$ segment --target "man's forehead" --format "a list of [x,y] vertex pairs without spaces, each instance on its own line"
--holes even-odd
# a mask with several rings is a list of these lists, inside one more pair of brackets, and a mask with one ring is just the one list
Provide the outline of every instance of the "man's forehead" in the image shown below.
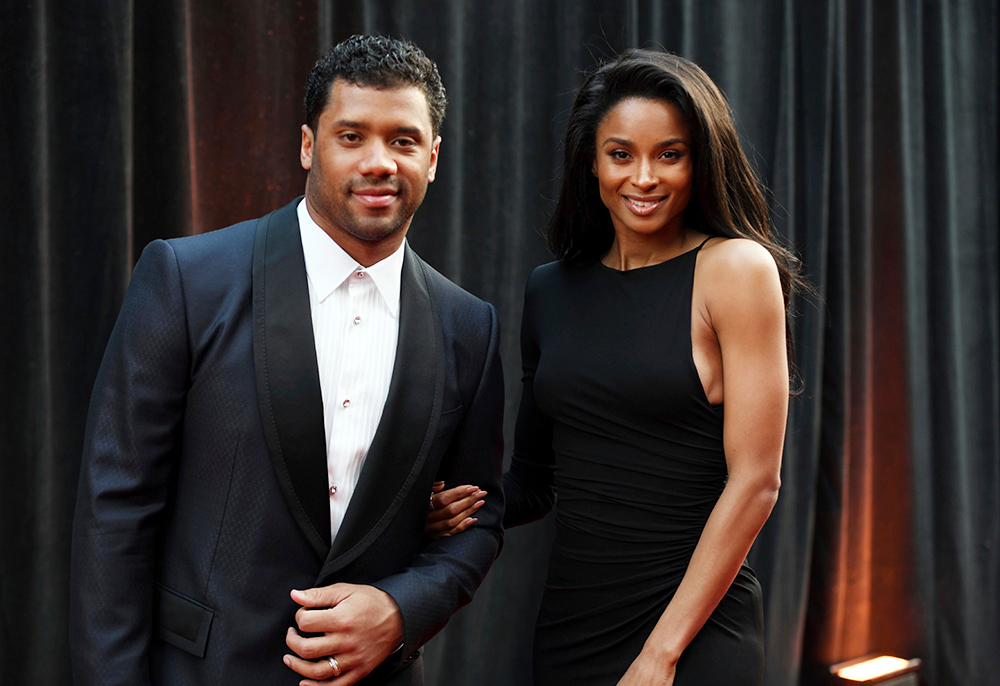
[[397,114],[402,117],[418,114],[424,119],[424,125],[431,126],[430,104],[424,91],[416,85],[407,84],[393,85],[372,85],[353,82],[338,78],[332,83],[323,114],[353,110],[370,109],[387,116]]

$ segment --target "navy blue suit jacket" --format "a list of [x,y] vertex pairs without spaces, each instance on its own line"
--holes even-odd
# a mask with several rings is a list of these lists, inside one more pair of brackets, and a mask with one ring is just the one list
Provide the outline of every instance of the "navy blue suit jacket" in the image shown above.
[[[201,236],[151,242],[138,262],[93,391],[73,534],[71,589],[71,643],[75,684],[297,684],[299,677],[282,663],[285,633],[297,609],[288,591],[343,582],[375,585],[393,596],[403,615],[405,644],[362,683],[410,683],[408,660],[472,595],[496,556],[502,539],[501,436],[503,393],[496,310],[447,281],[407,248],[403,265],[398,346],[388,399],[355,493],[335,541],[330,541],[324,421],[302,248],[294,202],[270,215]],[[432,482],[441,478],[451,484],[473,483],[490,492],[476,526],[458,536],[431,541],[422,536]]]

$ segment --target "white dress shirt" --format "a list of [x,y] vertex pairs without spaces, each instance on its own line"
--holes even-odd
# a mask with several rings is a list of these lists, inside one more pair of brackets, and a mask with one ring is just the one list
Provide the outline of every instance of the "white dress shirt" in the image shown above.
[[368,268],[363,267],[351,257],[312,220],[304,200],[296,207],[305,260],[325,422],[331,527],[331,541],[336,537],[353,494],[387,399],[397,345],[399,321],[400,284],[405,242],[390,256]]

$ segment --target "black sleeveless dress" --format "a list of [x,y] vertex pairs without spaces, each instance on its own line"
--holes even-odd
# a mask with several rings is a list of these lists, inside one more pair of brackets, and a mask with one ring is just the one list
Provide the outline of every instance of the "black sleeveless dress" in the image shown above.
[[[622,272],[603,266],[553,263],[537,268],[528,281],[522,325],[523,392],[518,418],[513,463],[505,478],[508,526],[540,518],[550,509],[556,491],[556,531],[534,642],[535,685],[614,686],[636,657],[679,584],[707,520],[728,478],[722,440],[723,408],[709,404],[694,365],[691,340],[691,299],[697,249],[653,266]],[[675,686],[759,685],[763,674],[763,624],[760,585],[745,564],[724,598],[679,661]]]

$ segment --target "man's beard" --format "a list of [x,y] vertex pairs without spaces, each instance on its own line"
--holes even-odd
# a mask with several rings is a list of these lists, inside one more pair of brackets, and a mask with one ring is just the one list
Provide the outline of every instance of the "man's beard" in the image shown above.
[[[325,206],[321,210],[337,228],[357,239],[367,242],[377,242],[385,239],[406,227],[423,199],[423,192],[415,197],[411,186],[404,183],[385,181],[378,183],[359,181],[351,181],[345,183],[335,191],[338,202],[327,202],[328,196],[322,193],[317,194]],[[374,216],[364,216],[350,209],[349,205],[352,192],[354,188],[373,189],[384,189],[392,191],[397,195],[391,207]]]

